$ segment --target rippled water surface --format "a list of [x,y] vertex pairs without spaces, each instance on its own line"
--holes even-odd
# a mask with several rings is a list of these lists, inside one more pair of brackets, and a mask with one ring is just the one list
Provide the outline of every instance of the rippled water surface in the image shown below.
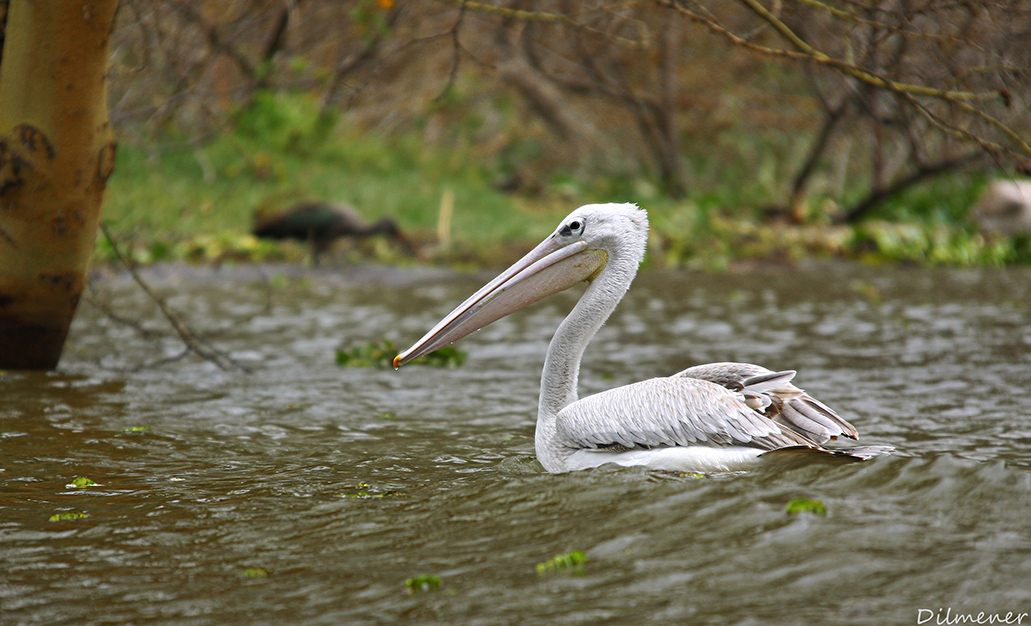
[[[539,370],[550,335],[577,295],[564,293],[463,340],[469,359],[461,368],[340,369],[333,352],[387,337],[406,347],[489,276],[365,269],[307,272],[295,268],[153,269],[147,277],[192,324],[254,373],[224,372],[181,351],[143,295],[122,275],[98,279],[95,302],[158,333],[148,336],[84,302],[58,373],[5,373],[0,382],[0,624],[246,624],[913,624],[949,614],[1031,612],[1031,274],[1025,271],[881,269],[837,266],[716,275],[645,272],[589,348],[581,376],[582,394],[716,360],[743,360],[800,372],[795,381],[855,423],[866,442],[895,444],[899,454],[866,463],[770,469],[702,478],[611,467],[565,475],[546,475],[532,457]],[[582,574],[537,574],[536,564],[576,548],[589,558]],[[786,514],[784,505],[795,497],[816,498],[829,508],[826,517]],[[441,589],[406,594],[406,578],[439,576]],[[51,522],[51,516],[74,511],[89,517]],[[95,486],[71,487],[74,477],[89,477]]]

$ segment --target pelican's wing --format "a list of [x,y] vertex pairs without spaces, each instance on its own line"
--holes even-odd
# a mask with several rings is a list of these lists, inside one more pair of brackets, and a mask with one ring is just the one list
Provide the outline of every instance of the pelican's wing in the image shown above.
[[714,447],[745,446],[768,450],[791,446],[817,447],[813,442],[790,430],[783,428],[746,404],[744,395],[705,380],[682,376],[656,378],[609,390],[577,401],[562,409],[557,416],[556,427],[558,442],[573,448],[646,448],[664,446],[705,446]]
[[793,370],[774,372],[760,366],[744,363],[723,362],[696,366],[686,369],[675,376],[709,381],[745,396],[746,403],[779,424],[821,445],[840,436],[858,440],[858,433],[854,426],[839,416],[832,410],[790,382],[796,374]]

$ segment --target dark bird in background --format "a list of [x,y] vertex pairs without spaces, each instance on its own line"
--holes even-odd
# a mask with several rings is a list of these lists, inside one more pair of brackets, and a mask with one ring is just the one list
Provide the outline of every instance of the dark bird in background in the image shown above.
[[361,238],[381,234],[394,240],[409,254],[415,255],[416,251],[392,219],[385,217],[373,223],[366,223],[352,206],[344,204],[335,205],[316,201],[303,201],[283,211],[272,213],[255,213],[255,224],[251,233],[257,237],[269,239],[290,239],[308,242],[311,248],[313,265],[318,266],[321,257],[337,239],[346,237]]

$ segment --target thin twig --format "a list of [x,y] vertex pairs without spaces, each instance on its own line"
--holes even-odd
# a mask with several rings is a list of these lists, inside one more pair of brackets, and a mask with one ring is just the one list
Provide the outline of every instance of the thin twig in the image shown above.
[[464,19],[466,7],[466,2],[462,0],[459,4],[458,16],[450,33],[453,45],[452,52],[452,62],[447,81],[439,94],[434,98],[433,102],[439,102],[450,92],[456,81],[461,59],[461,52],[462,48],[459,37],[459,32]]
[[796,2],[828,13],[838,19],[845,20],[891,34],[896,34],[906,38],[925,40],[944,44],[968,46],[980,52],[985,52],[981,47],[966,40],[954,37],[937,35],[896,27],[884,22],[864,18],[856,13],[831,6],[818,0],[793,0]]
[[[1016,150],[1010,149],[993,142],[976,138],[970,133],[956,132],[946,133],[955,136],[963,135],[986,149],[1014,156],[1018,154],[1031,155],[1031,145],[1005,123],[970,103],[978,101],[1003,100],[1003,94],[997,90],[981,92],[938,89],[930,86],[895,81],[851,63],[834,58],[807,43],[782,21],[756,0],[737,0],[770,25],[793,47],[796,51],[765,47],[749,42],[718,23],[712,17],[690,10],[673,0],[655,0],[658,4],[674,10],[725,38],[732,44],[764,55],[809,61],[830,67],[871,86],[894,93],[914,106],[921,115],[927,118],[929,111],[915,100],[916,96],[934,98],[955,107],[965,113],[980,119],[1000,132],[1016,145]],[[948,126],[937,122],[933,122],[940,129]]]
[[157,295],[146,281],[140,276],[134,264],[129,261],[115,242],[106,225],[102,223],[100,228],[120,263],[127,269],[134,281],[157,306],[186,347],[187,352],[174,358],[181,358],[192,351],[225,371],[236,369],[246,373],[252,373],[251,369],[237,361],[221,350],[215,347],[192,330],[179,313],[169,306],[164,298]]
[[942,99],[950,102],[995,100],[1002,99],[998,91],[976,92],[938,89],[924,85],[905,83],[888,79],[850,63],[832,57],[808,44],[784,23],[756,0],[738,0],[769,24],[798,51],[796,52],[753,44],[708,17],[677,4],[671,0],[655,0],[661,5],[672,9],[682,14],[689,19],[701,23],[733,44],[769,56],[776,56],[799,60],[807,60],[826,65],[874,86],[892,91]]
[[97,292],[92,279],[87,284],[89,291],[86,300],[90,305],[100,311],[103,315],[117,323],[132,329],[144,339],[151,339],[157,336],[172,336],[174,332],[163,329],[150,329],[143,326],[139,321],[122,316],[101,299]]
[[544,22],[561,23],[573,28],[598,35],[618,44],[633,47],[643,46],[647,47],[649,43],[648,38],[644,37],[639,41],[601,31],[578,22],[567,14],[517,9],[471,0],[440,0],[459,7],[463,10],[468,10],[497,15],[508,18],[529,22]]

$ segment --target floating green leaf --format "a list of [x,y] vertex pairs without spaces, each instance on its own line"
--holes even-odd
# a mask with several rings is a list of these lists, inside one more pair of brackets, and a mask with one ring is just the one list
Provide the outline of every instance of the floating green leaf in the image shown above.
[[363,482],[357,483],[355,492],[338,494],[337,497],[348,498],[383,498],[399,496],[403,496],[403,493],[394,491],[387,491],[377,492],[371,491],[372,487],[369,483]]
[[566,572],[581,575],[585,572],[585,565],[587,561],[587,556],[582,550],[573,550],[572,551],[557,555],[546,561],[536,564],[536,570],[539,575],[558,572]]
[[126,432],[143,432],[151,430],[151,426],[131,426],[123,430]]
[[383,340],[356,347],[346,351],[337,349],[336,354],[336,364],[342,367],[370,367],[387,368],[392,367],[392,362],[397,353],[396,345],[388,339]]
[[[337,349],[336,354],[336,364],[342,367],[375,367],[384,369],[393,367],[393,359],[399,352],[396,345],[388,339],[383,339],[378,342],[374,342],[347,350]],[[459,367],[465,360],[467,353],[458,350],[452,346],[445,346],[421,358],[418,363],[440,367]]]
[[49,517],[50,522],[68,521],[82,519],[91,517],[88,513],[77,510],[71,510],[64,512],[55,514]]
[[788,514],[793,515],[803,513],[808,513],[819,516],[825,516],[827,512],[827,508],[825,504],[817,500],[806,498],[796,498],[789,501],[786,506],[786,510]]
[[241,572],[241,576],[248,578],[264,578],[272,575],[273,571],[263,567],[247,567]]
[[424,575],[406,579],[404,583],[404,588],[407,593],[414,593],[425,592],[438,589],[442,586],[441,578],[435,575]]
[[459,350],[454,347],[449,345],[441,348],[429,354],[422,358],[424,364],[440,367],[449,367],[453,368],[461,366],[467,357],[467,353]]
[[395,497],[404,495],[403,493],[391,491],[387,491],[379,493],[372,493],[365,491],[356,491],[358,492],[341,494],[337,497],[350,498],[358,498],[362,499],[367,498],[380,498]]
[[72,482],[66,485],[66,487],[77,488],[84,488],[92,486],[97,486],[97,483],[90,478],[81,476],[76,476]]

